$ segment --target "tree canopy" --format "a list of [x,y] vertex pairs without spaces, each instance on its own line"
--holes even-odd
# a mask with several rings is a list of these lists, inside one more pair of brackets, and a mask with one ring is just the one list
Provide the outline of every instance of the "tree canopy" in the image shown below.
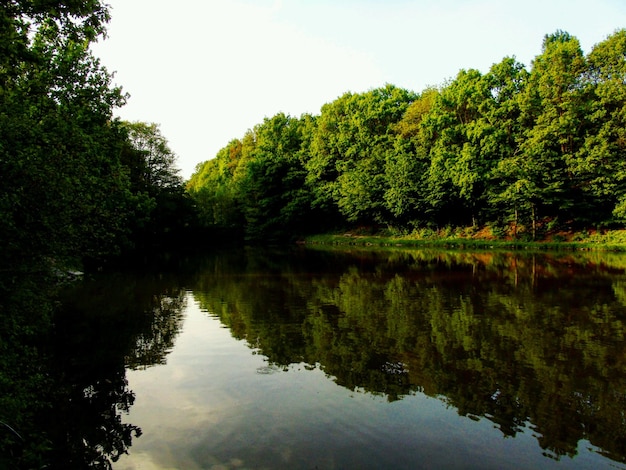
[[[240,139],[235,139],[213,159],[199,165],[186,187],[202,213],[211,215],[203,220],[208,226],[223,227],[227,223],[239,227],[251,239],[259,235],[298,235],[307,231],[360,226],[393,227],[406,230],[424,227],[492,225],[534,238],[541,226],[592,227],[622,225],[626,219],[626,187],[624,183],[624,122],[626,114],[626,30],[618,30],[584,55],[577,38],[562,30],[545,36],[541,52],[528,68],[509,56],[483,73],[475,69],[463,70],[443,85],[415,93],[389,84],[361,93],[347,93],[322,107],[319,115],[296,118],[280,114],[264,121]],[[289,124],[279,138],[267,139],[267,132],[286,120]],[[281,200],[293,202],[288,218]],[[303,226],[302,219],[316,222]],[[302,132],[285,131],[298,127]]]
[[155,126],[138,123],[125,123],[113,118],[113,110],[125,104],[127,97],[120,88],[112,84],[112,76],[92,53],[90,47],[93,42],[103,37],[109,16],[108,8],[102,1],[12,1],[0,7],[0,173],[2,180],[0,191],[0,242],[3,247],[0,264],[12,269],[45,259],[62,260],[100,259],[138,245],[140,241],[134,231],[159,213],[159,193],[178,187],[182,196],[183,187],[174,167],[175,158]]

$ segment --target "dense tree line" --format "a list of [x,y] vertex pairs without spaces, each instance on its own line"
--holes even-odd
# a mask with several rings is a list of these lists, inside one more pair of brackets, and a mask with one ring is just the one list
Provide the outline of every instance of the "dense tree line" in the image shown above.
[[493,65],[489,71],[463,70],[442,86],[415,93],[389,85],[362,93],[347,93],[322,107],[319,115],[296,118],[281,113],[263,121],[240,138],[232,140],[215,158],[198,165],[187,186],[207,227],[241,229],[249,239],[277,237],[350,226],[389,226],[407,230],[424,227],[486,225],[535,237],[540,227],[593,227],[624,223],[626,214],[626,30],[618,30],[584,55],[578,40],[562,30],[545,36],[541,53],[533,60],[530,70],[510,56]]
[[0,6],[0,174],[3,182],[0,188],[0,264],[5,270],[28,265],[30,261],[73,259],[101,259],[138,246],[146,240],[151,243],[172,226],[164,227],[173,218],[171,206],[177,206],[181,215],[185,199],[183,183],[176,173],[172,154],[157,126],[138,123],[126,123],[113,118],[113,110],[125,103],[126,96],[119,87],[112,85],[112,76],[91,52],[90,45],[103,36],[109,16],[106,5],[98,0],[82,1],[11,1]]

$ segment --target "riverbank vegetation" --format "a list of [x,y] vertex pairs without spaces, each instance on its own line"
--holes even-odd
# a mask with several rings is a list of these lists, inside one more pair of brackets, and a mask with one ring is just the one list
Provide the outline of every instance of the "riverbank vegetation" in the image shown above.
[[216,157],[198,165],[186,188],[198,207],[203,226],[242,233],[249,241],[281,239],[315,233],[346,231],[364,227],[411,234],[418,239],[423,232],[441,233],[445,226],[454,233],[464,226],[476,231],[486,227],[498,238],[529,241],[622,227],[626,218],[626,76],[626,29],[614,32],[585,55],[577,38],[562,30],[545,36],[541,52],[528,68],[509,56],[484,73],[473,69],[460,71],[452,81],[417,93],[389,85],[362,93],[349,92],[322,107],[320,115],[303,115],[298,118],[281,113],[267,119],[225,146]]
[[491,227],[458,227],[454,228],[449,226],[438,230],[423,229],[404,233],[392,230],[379,231],[372,233],[368,230],[354,230],[343,233],[330,233],[310,235],[302,238],[299,242],[310,246],[315,245],[393,247],[430,247],[449,248],[498,249],[519,249],[541,251],[549,250],[616,251],[626,251],[626,230],[621,229],[591,230],[585,230],[574,232],[557,231],[545,234],[541,240],[532,240],[527,237],[519,237],[503,236],[499,233],[494,233]]
[[91,52],[90,45],[103,36],[109,16],[106,6],[101,1],[12,2],[0,8],[0,170],[3,179],[0,194],[0,265],[4,270],[43,265],[43,261],[77,264],[87,261],[99,261],[145,245],[157,244],[186,224],[190,206],[184,190],[183,182],[174,166],[174,157],[157,125],[125,122],[113,118],[113,110],[124,104],[127,97],[120,88],[112,84],[112,76]]
[[[127,97],[112,81],[112,76],[91,52],[90,45],[103,37],[109,16],[105,3],[98,0],[70,0],[62,1],[9,1],[0,6],[0,279],[0,468],[50,468],[50,460],[58,463],[55,468],[110,468],[109,459],[89,451],[87,440],[73,440],[64,432],[46,432],[51,424],[69,422],[63,415],[64,409],[50,409],[55,398],[66,396],[67,404],[76,403],[75,392],[84,395],[86,401],[98,393],[87,394],[80,388],[69,390],[65,371],[54,372],[54,348],[65,340],[56,297],[58,285],[84,267],[99,267],[119,256],[154,246],[162,247],[183,236],[193,220],[191,203],[174,166],[174,157],[156,124],[124,122],[113,117],[113,109],[123,105]],[[131,437],[121,426],[114,442],[103,440],[111,435],[95,436],[94,448],[113,455],[124,450]],[[106,339],[102,328],[90,328],[90,334]],[[109,410],[99,410],[110,415],[112,424],[118,417]]]
[[128,99],[90,50],[90,44],[104,37],[109,14],[105,5],[95,0],[88,2],[13,3],[1,9],[2,21],[0,160],[3,183],[0,193],[0,264],[5,271],[55,265],[102,264],[113,257],[141,249],[160,247],[185,239],[186,245],[244,238],[250,243],[301,239],[316,233],[350,233],[360,229],[405,240],[475,238],[474,233],[488,231],[491,238],[523,243],[536,240],[571,241],[572,233],[606,234],[590,243],[603,243],[608,229],[622,229],[626,220],[626,71],[626,30],[615,31],[585,55],[575,37],[561,30],[545,36],[541,52],[528,68],[509,56],[486,71],[461,70],[454,79],[416,93],[390,84],[361,93],[348,92],[323,106],[319,115],[292,116],[279,112],[230,142],[213,158],[200,164],[186,185],[176,171],[175,158],[157,124],[122,122],[112,112]]

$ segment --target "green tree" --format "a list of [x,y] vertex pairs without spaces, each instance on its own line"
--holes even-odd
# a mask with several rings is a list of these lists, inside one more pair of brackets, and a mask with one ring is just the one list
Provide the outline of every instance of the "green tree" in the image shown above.
[[176,164],[176,156],[170,148],[166,138],[162,135],[158,125],[153,123],[133,122],[123,122],[123,128],[127,135],[127,144],[121,157],[130,177],[131,189],[136,198],[142,200],[141,212],[134,213],[132,229],[134,248],[159,246],[167,242],[175,241],[195,225],[195,214],[191,200],[186,192]]
[[485,144],[485,151],[492,155],[493,166],[489,176],[487,191],[489,218],[493,221],[513,224],[513,234],[515,237],[519,218],[520,206],[523,206],[523,199],[518,189],[515,178],[520,168],[520,143],[522,139],[523,129],[520,118],[521,114],[520,99],[527,85],[528,73],[523,65],[510,56],[497,64],[494,64],[484,78],[492,99],[485,101],[484,117],[492,127],[493,131]]
[[129,168],[131,179],[136,189],[152,195],[162,190],[181,186],[182,182],[176,163],[176,156],[169,147],[167,140],[162,134],[157,124],[140,122],[124,122],[124,127],[128,133],[130,146],[135,153],[135,161],[125,162]]
[[493,133],[493,127],[483,116],[483,108],[492,97],[482,75],[476,70],[462,70],[452,82],[442,89],[427,119],[428,132],[431,137],[430,148],[430,165],[427,178],[428,192],[428,200],[436,212],[452,222],[476,224],[477,218],[484,202],[486,181],[492,165],[492,156],[487,150],[487,141]]
[[600,220],[608,221],[612,220],[611,213],[619,221],[626,221],[626,163],[623,158],[626,145],[626,30],[622,29],[616,32],[600,43],[596,45],[587,57],[586,91],[587,109],[587,129],[584,136],[584,143],[570,162],[570,168],[585,196],[593,200],[594,217],[591,221],[596,222]]
[[209,225],[221,218],[234,226],[257,227],[250,232],[269,234],[292,223],[304,231],[303,219],[318,221],[317,231],[349,226],[396,226],[403,227],[496,223],[512,227],[514,236],[522,229],[536,237],[540,222],[554,227],[562,223],[590,226],[626,220],[626,171],[621,157],[625,141],[626,113],[624,83],[626,35],[622,29],[597,46],[588,57],[583,56],[578,40],[562,30],[545,36],[541,54],[534,59],[530,72],[512,57],[506,57],[484,74],[474,69],[461,70],[454,80],[437,89],[425,89],[420,95],[389,85],[363,93],[347,93],[322,107],[320,116],[309,116],[306,123],[300,121],[299,142],[289,146],[288,126],[278,132],[267,119],[217,156],[216,162],[200,166],[188,186]]
[[213,158],[199,165],[186,186],[197,206],[202,223],[208,228],[231,231],[239,226],[248,240],[287,238],[303,233],[314,223],[315,215],[311,211],[311,195],[305,183],[306,174],[305,165],[311,140],[315,127],[315,117],[303,114],[299,119],[280,113],[247,131],[242,140],[234,139]]
[[251,240],[263,239],[276,237],[285,238],[301,232],[306,223],[310,205],[310,197],[305,188],[306,173],[302,159],[303,123],[312,118],[303,115],[302,120],[280,113],[270,118],[266,118],[262,124],[255,126],[256,145],[251,159],[245,164],[245,176],[240,183],[242,207],[246,222],[246,237]]
[[234,139],[225,147],[219,151],[214,159],[208,160],[198,165],[194,173],[187,184],[187,190],[196,206],[200,225],[205,228],[224,230],[231,230],[236,227],[240,227],[244,224],[233,174],[241,159],[242,149],[242,142],[238,139]]
[[428,212],[429,208],[426,203],[426,175],[430,161],[423,123],[425,117],[430,111],[439,92],[434,88],[430,88],[423,91],[420,95],[407,109],[404,115],[394,128],[396,135],[393,151],[389,152],[385,164],[385,170],[386,188],[384,196],[385,206],[398,224],[405,226],[409,224],[418,225],[428,220]]
[[48,258],[92,256],[98,257],[116,250],[123,245],[128,234],[127,222],[134,209],[135,202],[129,190],[129,180],[119,158],[125,137],[118,124],[112,120],[112,109],[123,104],[126,99],[119,88],[111,86],[111,77],[89,50],[90,43],[103,33],[108,14],[101,2],[13,2],[0,8],[0,46],[4,53],[0,70],[1,87],[0,100],[0,172],[4,181],[0,193],[0,242],[6,247],[1,256],[3,264]]
[[311,144],[311,157],[307,162],[307,181],[314,194],[314,205],[331,213],[337,209],[349,222],[367,224],[388,222],[390,218],[384,205],[385,183],[385,164],[388,155],[394,148],[393,126],[401,120],[408,106],[418,97],[415,93],[389,85],[360,94],[347,93],[333,102],[323,106],[318,121],[317,130]]
[[585,121],[581,98],[582,80],[585,69],[585,63],[579,41],[565,32],[559,31],[544,38],[542,54],[535,58],[525,91],[521,96],[521,117],[524,130],[523,140],[520,145],[520,155],[513,173],[515,179],[511,185],[515,192],[520,195],[519,200],[529,212],[533,236],[536,236],[538,217],[553,217],[571,212],[577,196],[573,191],[567,164],[580,147],[582,134],[578,129]]

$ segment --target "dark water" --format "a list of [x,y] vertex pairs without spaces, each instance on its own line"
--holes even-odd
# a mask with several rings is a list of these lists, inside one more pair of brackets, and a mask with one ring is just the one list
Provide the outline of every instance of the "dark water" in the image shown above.
[[50,433],[61,458],[121,469],[362,468],[626,468],[626,256],[614,254],[548,254],[420,251],[329,251],[298,249],[282,251],[248,249],[190,258],[141,273],[92,276],[65,294],[63,313],[55,321],[56,339],[49,352],[56,359],[53,374],[61,384]]

